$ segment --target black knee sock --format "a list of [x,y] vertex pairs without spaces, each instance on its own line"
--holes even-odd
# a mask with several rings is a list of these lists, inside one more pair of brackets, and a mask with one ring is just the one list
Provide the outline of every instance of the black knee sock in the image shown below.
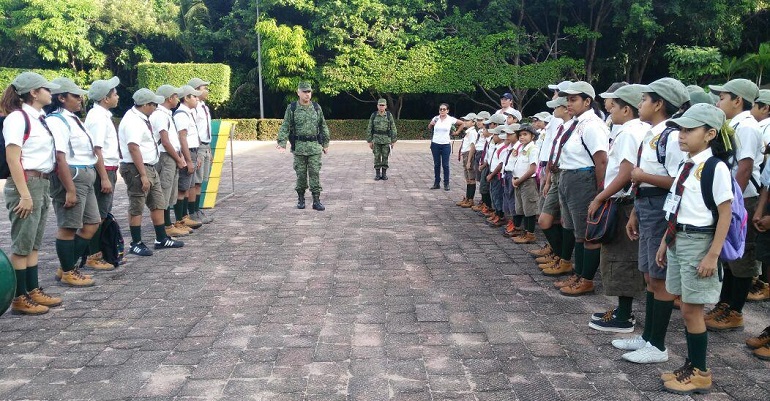
[[171,212],[170,208],[168,208],[164,210],[164,222],[165,226],[170,226],[172,225],[171,218],[170,216]]
[[187,206],[187,210],[189,215],[193,215],[194,214],[196,210],[194,201],[190,201],[188,198]]
[[620,321],[626,321],[630,319],[631,315],[632,305],[633,301],[633,297],[620,296],[618,299],[618,306],[616,310],[616,318]]
[[706,359],[708,340],[708,332],[704,331],[703,333],[690,333],[688,340],[688,348],[690,352],[689,358],[693,366],[704,372],[706,371]]
[[585,263],[584,259],[585,251],[584,244],[581,242],[575,242],[574,247],[574,257],[575,255],[574,268],[575,272],[578,276],[583,277]]
[[646,291],[645,317],[645,323],[643,331],[642,338],[646,341],[650,341],[654,318],[654,292]]
[[177,200],[176,204],[174,206],[175,221],[181,221],[184,216],[184,200],[179,199],[181,200]]
[[[38,270],[38,264],[33,266],[28,266],[26,269],[26,288],[30,290],[35,289],[39,287]],[[18,286],[17,289],[18,291]]]
[[75,263],[77,264],[81,258],[87,258],[87,251],[90,243],[90,239],[86,239],[78,235],[75,235],[74,251]]
[[27,294],[27,288],[26,284],[27,278],[27,274],[26,270],[14,270],[15,275],[16,279],[16,284],[15,297]]
[[556,253],[560,247],[561,236],[559,235],[557,240],[557,236],[555,231],[554,226],[550,227],[550,228],[542,230],[545,237],[547,241],[554,253]]
[[690,340],[690,334],[686,326],[686,324],[684,328],[687,348],[687,355],[686,359],[689,360],[691,355],[693,354],[691,338]]
[[92,255],[97,253],[100,252],[101,238],[101,224],[100,224],[97,229],[93,236],[89,242],[89,255]]
[[142,241],[141,228],[141,226],[129,226],[131,236],[132,240],[132,243],[138,243]]
[[56,244],[55,244],[57,255],[63,271],[70,271],[74,269],[75,259],[75,252],[74,254],[75,240],[68,240],[56,239]]
[[673,308],[674,302],[672,301],[663,301],[655,299],[653,304],[654,312],[654,319],[651,334],[650,343],[662,351],[666,350],[665,345],[665,339]]
[[562,241],[560,253],[560,258],[564,260],[571,260],[573,252],[575,248],[575,243],[574,230],[567,229],[562,226]]
[[487,193],[488,194],[482,194],[482,200],[485,205],[489,208],[491,209],[492,205],[491,204],[491,195]]
[[466,184],[466,191],[465,198],[468,199],[472,199],[473,195],[471,191],[471,184]]
[[524,216],[522,215],[514,215],[513,218],[514,225],[517,227],[521,227]]
[[600,261],[601,248],[594,249],[590,249],[584,248],[583,259],[582,277],[588,280],[593,280],[597,271],[599,267]]
[[476,185],[475,183],[473,184],[469,184],[469,194],[468,198],[472,200],[473,198],[474,200],[476,189]]
[[165,231],[165,227],[162,223],[161,225],[154,225],[154,229],[156,237],[156,241],[161,242],[166,239],[167,235]]
[[496,211],[497,216],[501,218],[504,218],[504,212],[501,210],[497,210],[499,211]]
[[733,276],[730,269],[725,268],[723,271],[723,279],[719,302],[724,303],[730,303],[731,296],[733,284]]
[[189,201],[187,197],[185,197],[182,201],[182,211],[183,217],[189,214]]
[[744,306],[746,302],[746,299],[751,289],[752,285],[752,278],[747,278],[737,277],[733,276],[733,284],[730,298],[730,308],[735,311],[741,313]]
[[195,210],[196,212],[200,210],[201,205],[200,204],[201,194],[197,194],[195,200]]
[[535,216],[526,216],[524,222],[525,220],[525,230],[530,233],[534,233],[535,229],[536,222],[535,221]]

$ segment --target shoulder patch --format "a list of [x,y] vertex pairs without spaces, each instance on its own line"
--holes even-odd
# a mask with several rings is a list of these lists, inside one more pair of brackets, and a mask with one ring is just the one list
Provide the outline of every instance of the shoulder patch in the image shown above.
[[703,170],[705,166],[705,162],[700,164],[699,164],[694,174],[695,178],[699,181],[701,181],[702,175]]

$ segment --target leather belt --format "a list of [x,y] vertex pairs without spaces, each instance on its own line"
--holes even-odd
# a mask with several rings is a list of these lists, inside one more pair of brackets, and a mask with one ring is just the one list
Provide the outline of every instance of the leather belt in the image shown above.
[[49,179],[49,173],[43,173],[39,171],[35,170],[24,170],[25,176],[28,178],[32,177],[44,179]]
[[654,197],[665,196],[669,193],[669,190],[657,187],[639,187],[636,196],[638,198]]
[[714,226],[702,227],[684,224],[676,224],[676,232],[707,233],[715,233],[716,228]]

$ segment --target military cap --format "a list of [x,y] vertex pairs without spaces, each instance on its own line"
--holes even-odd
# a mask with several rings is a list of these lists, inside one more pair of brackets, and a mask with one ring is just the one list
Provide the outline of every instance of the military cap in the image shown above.
[[312,91],[312,87],[310,83],[306,81],[300,81],[298,85],[298,90],[303,91]]
[[107,80],[97,80],[92,83],[89,89],[88,94],[88,98],[96,102],[103,100],[109,93],[113,89],[117,87],[120,83],[120,79],[116,76],[115,76]]
[[712,128],[720,130],[724,123],[726,118],[725,113],[719,108],[713,105],[704,103],[700,103],[691,106],[682,116],[669,120],[666,124],[671,127],[675,127],[694,128],[706,125]]
[[757,97],[759,89],[755,83],[746,79],[740,78],[731,80],[721,86],[717,85],[709,85],[710,90],[718,95],[722,92],[729,92],[744,99],[747,103],[753,104]]
[[60,86],[58,88],[50,90],[52,95],[56,95],[65,93],[69,93],[75,95],[82,96],[88,93],[87,91],[82,89],[75,84],[71,79],[63,77],[59,77],[51,81],[53,83]]
[[55,90],[59,88],[58,84],[49,81],[41,75],[30,71],[26,71],[18,75],[11,83],[15,89],[16,93],[19,95],[23,95],[30,92],[35,89],[42,88],[46,88],[50,90]]
[[386,99],[382,98],[380,98],[379,100],[378,98],[377,104],[380,105],[387,105],[387,103]]

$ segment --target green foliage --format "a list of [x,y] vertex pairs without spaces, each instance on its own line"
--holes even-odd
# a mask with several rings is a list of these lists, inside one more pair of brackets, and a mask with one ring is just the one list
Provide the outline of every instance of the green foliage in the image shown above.
[[763,75],[766,70],[770,69],[770,42],[760,44],[758,52],[756,53],[746,55],[744,59],[745,64],[757,73],[756,83],[760,86],[762,85]]
[[137,66],[138,83],[138,87],[146,87],[154,90],[164,84],[169,84],[177,86],[185,85],[192,77],[197,77],[212,83],[209,87],[210,92],[208,102],[217,108],[229,99],[230,95],[230,77],[231,71],[229,66],[222,64],[196,64],[188,63],[184,64],[166,63],[142,63]]
[[[270,141],[277,140],[277,134],[283,119],[230,119],[237,122],[234,139],[237,140],[257,140]],[[333,120],[326,120],[330,130],[332,140],[366,140],[366,130],[370,120]],[[398,139],[424,139],[423,134],[425,133],[428,122],[427,120],[397,120],[396,124],[398,132]]]
[[[267,86],[277,91],[291,91],[296,90],[297,85],[300,80],[312,78],[306,73],[316,67],[315,61],[309,53],[311,49],[306,37],[304,29],[300,26],[277,25],[275,19],[267,19],[258,22],[255,29],[259,31],[262,41],[262,54],[263,76]],[[253,54],[255,61],[258,54]]]
[[675,45],[669,45],[665,54],[666,59],[669,61],[669,70],[672,76],[684,82],[696,82],[700,84],[710,77],[720,74],[722,70],[721,64],[722,56],[718,48],[712,47],[700,47],[696,46],[690,47]]
[[[87,88],[95,79],[103,79],[111,76],[108,71],[94,70],[90,73],[82,71],[76,72],[70,69],[59,69],[61,70],[39,69],[32,70],[50,80],[60,77],[67,77],[73,79],[80,87]],[[25,71],[29,71],[29,69],[0,67],[0,91],[8,86],[18,74]]]

